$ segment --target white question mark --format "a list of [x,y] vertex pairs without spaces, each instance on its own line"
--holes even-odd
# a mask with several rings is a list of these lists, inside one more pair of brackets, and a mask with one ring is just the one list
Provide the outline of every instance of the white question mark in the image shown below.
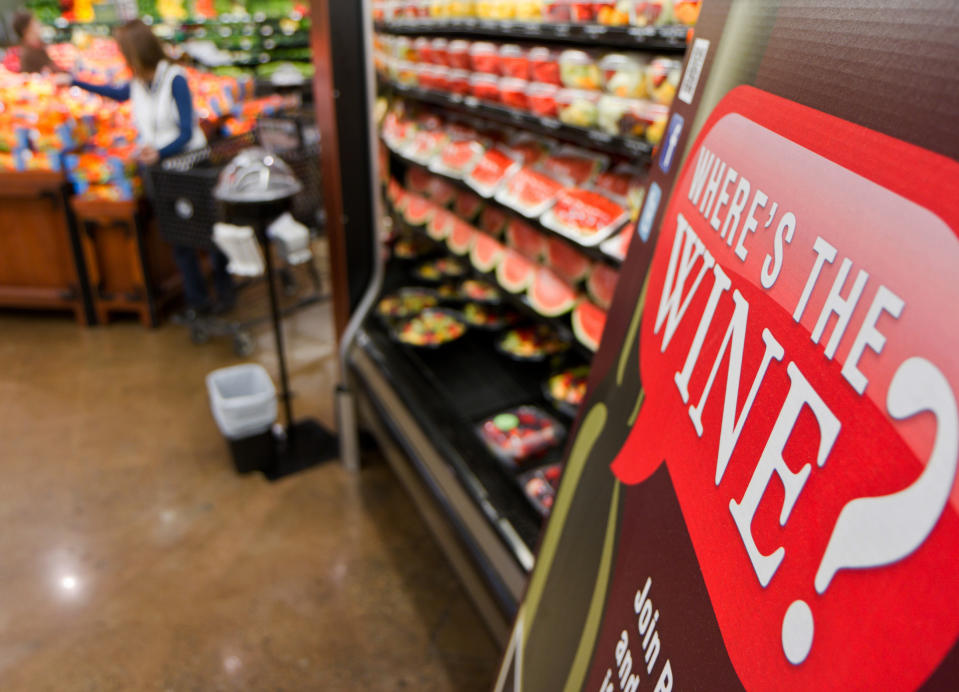
[[[892,564],[910,555],[924,542],[938,521],[948,501],[955,480],[959,450],[959,411],[949,383],[939,369],[924,358],[914,357],[903,362],[897,370],[889,387],[886,406],[889,415],[896,420],[905,420],[928,410],[935,415],[937,424],[935,440],[926,467],[915,482],[902,491],[885,496],[854,499],[844,506],[838,518],[814,580],[816,591],[821,595],[827,590],[835,574],[841,569],[862,569]],[[812,613],[806,601],[796,600],[787,609],[782,624],[782,646],[788,660],[795,665],[803,663],[811,648],[814,630]]]

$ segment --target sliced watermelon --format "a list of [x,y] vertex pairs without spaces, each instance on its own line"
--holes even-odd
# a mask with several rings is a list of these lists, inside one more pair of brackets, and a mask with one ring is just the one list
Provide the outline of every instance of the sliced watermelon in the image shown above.
[[520,293],[526,290],[532,282],[536,272],[536,264],[514,250],[507,248],[496,270],[496,278],[501,287],[512,293]]
[[455,198],[457,193],[457,189],[452,183],[437,176],[431,176],[430,180],[424,193],[428,197],[436,204],[445,207],[449,206]]
[[412,226],[421,226],[427,223],[434,214],[436,207],[432,202],[418,195],[412,194],[407,194],[405,206],[402,212],[405,221]]
[[391,204],[395,204],[397,200],[403,193],[404,189],[396,179],[391,177],[387,185],[386,195],[388,200]]
[[406,177],[406,188],[411,192],[419,194],[427,194],[430,183],[435,177],[426,170],[417,166],[409,166]]
[[572,315],[572,324],[575,335],[580,342],[592,351],[596,351],[599,346],[606,321],[607,313],[596,305],[587,300],[582,300],[575,308]]
[[573,284],[585,279],[590,271],[591,263],[587,257],[568,243],[558,238],[549,237],[547,241],[547,263],[560,277]]
[[503,230],[507,223],[508,217],[506,213],[500,209],[495,207],[488,206],[481,211],[478,227],[482,230],[497,237],[502,235]]
[[446,239],[447,245],[451,252],[458,255],[466,255],[471,249],[474,234],[476,231],[471,225],[459,219],[454,219],[450,232]]
[[556,197],[563,188],[562,184],[546,175],[524,165],[500,190],[496,196],[497,200],[515,210],[530,218],[538,217],[554,203]]
[[453,209],[454,213],[461,219],[468,222],[473,221],[480,213],[484,206],[480,197],[471,192],[464,190],[460,190],[456,192]]
[[502,259],[506,249],[504,245],[488,234],[481,232],[475,232],[473,236],[473,244],[470,253],[470,259],[472,264],[478,271],[486,273],[493,271]]
[[528,224],[518,219],[509,219],[506,236],[508,245],[526,257],[538,262],[547,254],[547,239],[545,235]]
[[536,272],[532,283],[528,289],[527,296],[532,307],[539,313],[548,317],[555,317],[568,312],[576,305],[578,295],[575,289],[550,269],[545,267],[539,267]]
[[457,218],[450,212],[444,209],[436,209],[431,219],[427,222],[426,229],[428,235],[436,241],[443,241],[448,237]]
[[603,263],[596,263],[587,282],[587,290],[591,299],[600,307],[605,310],[608,310],[612,301],[619,276],[619,272],[615,269]]
[[405,208],[410,194],[406,190],[401,188],[397,193],[397,195],[393,202],[393,207],[396,212],[402,212]]

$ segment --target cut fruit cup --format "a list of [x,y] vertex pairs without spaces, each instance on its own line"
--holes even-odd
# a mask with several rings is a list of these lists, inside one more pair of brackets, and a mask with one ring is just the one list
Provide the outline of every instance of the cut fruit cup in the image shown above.
[[568,188],[559,194],[556,204],[543,215],[541,221],[544,226],[564,236],[585,247],[592,247],[601,243],[629,219],[626,210],[599,193],[579,188]]
[[557,94],[556,99],[559,120],[566,124],[583,128],[591,128],[597,125],[599,115],[598,104],[602,96],[600,92],[580,89],[562,89]]
[[602,74],[599,67],[593,57],[585,51],[572,49],[563,51],[559,57],[560,78],[564,86],[575,89],[581,89],[598,90],[602,88]]
[[559,92],[559,88],[552,84],[535,82],[528,84],[526,94],[528,107],[531,112],[541,117],[552,118],[556,118],[558,114],[557,96]]
[[547,47],[539,46],[530,49],[527,56],[529,68],[529,78],[534,81],[562,86],[558,60],[559,54],[555,51]]
[[413,41],[413,51],[415,55],[415,60],[422,63],[434,63],[434,58],[432,53],[431,40],[425,37],[419,37]]
[[449,60],[448,51],[449,43],[447,39],[443,38],[433,38],[430,49],[434,64],[449,66]]
[[499,49],[499,66],[502,76],[525,80],[529,78],[529,61],[526,50],[515,44],[504,44]]
[[517,110],[528,111],[528,99],[527,95],[529,84],[526,80],[509,77],[504,77],[499,80],[500,100],[506,106]]
[[448,69],[448,88],[449,92],[457,95],[466,96],[470,94],[470,73],[465,70],[455,69]]
[[488,448],[495,456],[503,461],[516,465],[531,457],[538,455],[559,444],[565,434],[565,429],[555,418],[538,408],[530,406],[522,406],[488,418],[481,423],[477,432]]
[[470,57],[470,42],[459,39],[449,42],[447,52],[447,61],[450,67],[456,69],[471,70]]
[[469,51],[470,64],[473,71],[478,73],[499,74],[500,60],[496,46],[489,42],[476,42],[471,45]]
[[404,86],[418,86],[419,80],[419,66],[409,61],[397,61],[395,64],[396,70],[396,74],[395,78],[398,83]]
[[647,91],[651,99],[663,105],[670,105],[675,95],[679,85],[682,68],[682,62],[674,58],[666,57],[657,57],[652,60],[647,71]]
[[482,101],[486,101],[495,103],[501,100],[499,81],[495,75],[484,73],[473,73],[469,79],[470,91],[471,95]]
[[634,0],[630,5],[631,23],[637,26],[650,26],[666,24],[672,22],[672,10],[673,0]]
[[599,66],[602,73],[606,91],[612,95],[624,98],[644,98],[646,94],[645,74],[646,66],[640,59],[635,56],[617,53],[607,55],[600,61]]

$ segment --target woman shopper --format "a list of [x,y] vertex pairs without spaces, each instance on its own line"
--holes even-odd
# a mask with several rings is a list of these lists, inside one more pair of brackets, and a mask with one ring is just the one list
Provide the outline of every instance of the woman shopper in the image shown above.
[[[143,166],[151,166],[168,157],[182,152],[202,148],[207,143],[199,123],[184,70],[167,59],[162,45],[148,26],[139,20],[132,20],[115,31],[115,38],[122,54],[134,77],[130,82],[119,86],[90,84],[73,78],[71,84],[89,91],[119,101],[132,100],[134,123],[138,131],[139,149],[137,159]],[[174,260],[183,278],[185,295],[188,307],[185,317],[189,319],[210,311],[218,313],[230,310],[235,300],[233,281],[226,269],[228,260],[220,250],[214,247],[211,252],[217,301],[211,305],[197,250],[192,247],[174,245]]]

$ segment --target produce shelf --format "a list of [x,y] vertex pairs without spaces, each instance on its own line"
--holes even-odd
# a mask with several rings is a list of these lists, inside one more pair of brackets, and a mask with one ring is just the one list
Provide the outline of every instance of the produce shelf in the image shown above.
[[497,122],[568,142],[587,149],[629,158],[639,165],[647,165],[652,158],[653,146],[644,140],[611,135],[598,130],[575,127],[550,118],[542,118],[530,113],[484,102],[470,96],[465,97],[388,81],[389,85],[397,92],[410,99]]
[[683,53],[691,28],[684,26],[642,27],[635,26],[621,27],[588,24],[481,20],[475,19],[443,20],[405,19],[374,23],[374,28],[380,32],[398,35],[439,35],[464,38],[483,38],[571,44],[586,47],[616,48]]
[[[620,260],[602,251],[599,246],[586,247],[563,235],[545,226],[537,219],[532,219],[524,216],[510,207],[503,204],[492,198],[483,198],[484,204],[497,208],[511,216],[519,218],[543,234],[557,238],[572,246],[594,261],[601,261],[615,268],[619,268],[622,264]],[[427,171],[432,175],[440,177],[461,189],[476,193],[471,187],[461,180],[428,170],[429,168],[411,160],[388,148],[392,159],[402,162],[406,166],[416,167]]]

